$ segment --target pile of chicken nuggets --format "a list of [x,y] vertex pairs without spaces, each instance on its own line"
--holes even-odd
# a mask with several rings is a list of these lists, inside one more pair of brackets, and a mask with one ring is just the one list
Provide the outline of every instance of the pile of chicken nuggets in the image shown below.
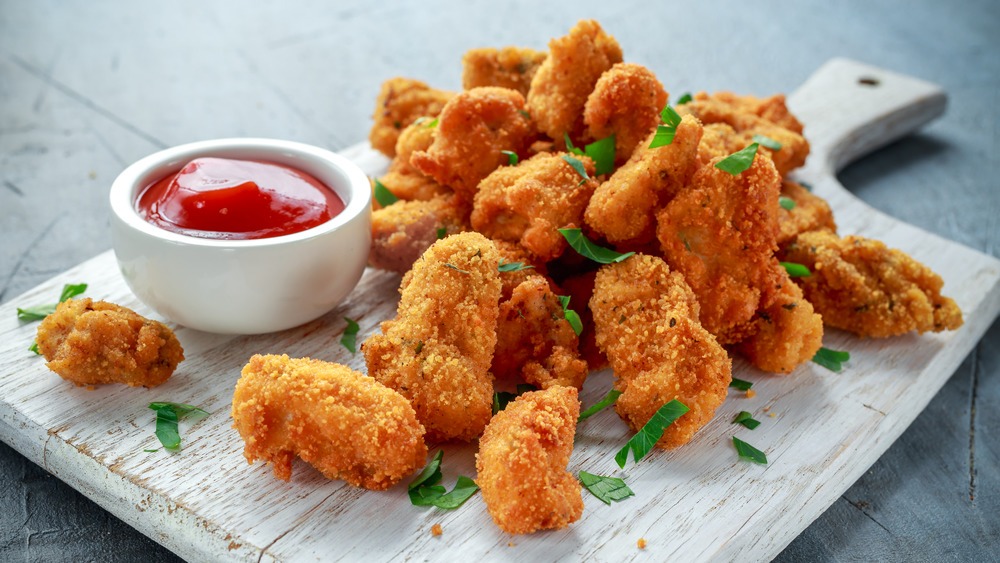
[[[941,278],[900,251],[858,236],[839,237],[829,205],[787,175],[805,162],[809,149],[801,123],[788,111],[783,95],[764,97],[698,93],[678,104],[672,142],[652,147],[670,96],[662,83],[644,66],[624,62],[620,44],[594,21],[582,21],[542,52],[524,48],[476,49],[463,56],[463,91],[450,93],[404,77],[387,80],[378,96],[370,142],[393,161],[374,189],[388,189],[398,201],[375,209],[370,266],[402,273],[398,313],[362,344],[368,374],[317,361],[257,356],[243,369],[231,412],[246,443],[246,458],[271,461],[277,477],[289,479],[291,458],[299,455],[326,475],[366,488],[385,489],[424,466],[428,443],[478,441],[477,481],[490,514],[501,529],[516,534],[567,526],[582,514],[581,485],[567,470],[580,408],[577,394],[590,370],[612,367],[619,396],[614,409],[634,432],[642,428],[662,405],[676,399],[691,409],[665,431],[656,446],[671,449],[687,443],[725,401],[735,353],[765,372],[789,373],[819,351],[825,324],[870,337],[955,329],[963,323],[960,309],[941,292]],[[579,229],[593,244],[633,256],[601,265],[573,251],[560,229]],[[571,149],[614,137],[613,167],[598,174],[596,161]],[[526,382],[536,387],[494,415],[491,410],[495,388]],[[733,175],[715,165],[756,141],[758,149],[747,169]],[[781,262],[797,262],[812,270],[809,277],[792,278]],[[583,330],[578,332],[567,318],[567,308],[578,312]]]

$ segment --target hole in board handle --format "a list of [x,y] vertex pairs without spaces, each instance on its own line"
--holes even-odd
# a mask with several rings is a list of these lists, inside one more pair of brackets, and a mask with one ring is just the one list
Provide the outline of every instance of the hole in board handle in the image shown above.
[[878,79],[873,77],[867,76],[863,76],[858,79],[858,83],[862,85],[867,86],[874,87],[879,85],[880,83]]

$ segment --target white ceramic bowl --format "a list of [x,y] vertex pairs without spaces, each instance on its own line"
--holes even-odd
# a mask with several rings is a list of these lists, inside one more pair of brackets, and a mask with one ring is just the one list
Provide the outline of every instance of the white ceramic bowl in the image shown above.
[[[134,295],[162,316],[184,326],[210,332],[234,334],[257,334],[286,329],[318,318],[338,305],[356,285],[365,268],[371,244],[371,191],[368,177],[345,157],[313,146],[281,140],[244,138],[203,141],[170,148],[143,158],[125,169],[115,180],[110,191],[112,241],[121,272]],[[214,240],[173,233],[146,222],[135,209],[135,201],[145,186],[179,169],[194,158],[207,156],[266,161],[289,166],[312,175],[334,190],[344,202],[345,210],[324,224],[293,234],[256,240]]]

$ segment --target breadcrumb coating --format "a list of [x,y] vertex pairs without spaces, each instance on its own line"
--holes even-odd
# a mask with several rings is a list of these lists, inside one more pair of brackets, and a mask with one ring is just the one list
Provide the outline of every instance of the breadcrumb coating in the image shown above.
[[330,479],[341,479],[353,486],[373,490],[385,490],[423,466],[426,460],[427,449],[423,439],[424,431],[408,401],[398,393],[382,385],[372,378],[342,365],[308,358],[290,358],[286,355],[254,355],[243,369],[235,389],[232,408],[233,426],[245,441],[244,455],[250,464],[259,459],[272,463],[275,477],[287,481],[291,478],[291,461],[297,456],[310,464]]
[[399,77],[385,81],[376,100],[376,106],[373,118],[374,122],[368,138],[372,147],[389,157],[395,156],[395,147],[401,130],[411,124],[421,116],[436,116],[441,112],[444,105],[456,94],[432,88],[422,81]]
[[715,411],[725,400],[731,378],[731,360],[716,339],[698,323],[699,302],[679,272],[672,272],[663,260],[654,256],[637,254],[621,262],[602,266],[597,274],[590,306],[594,319],[597,343],[608,357],[616,377],[615,388],[622,392],[615,404],[616,411],[634,432],[640,430],[663,405],[675,399],[691,409],[666,429],[656,445],[661,448],[672,449],[687,443],[701,427],[708,423]]
[[154,387],[165,382],[184,358],[183,350],[172,330],[161,322],[148,319],[127,308],[111,303],[83,298],[67,300],[59,304],[54,312],[43,319],[38,327],[36,341],[39,352],[47,359],[47,368],[79,386],[112,383],[122,383],[132,387],[139,386]]
[[601,75],[585,104],[584,117],[591,139],[602,139],[610,135],[615,134],[616,163],[627,161],[636,147],[660,124],[660,113],[668,101],[668,94],[661,83],[648,68],[633,63],[617,63]]
[[[450,189],[424,174],[410,164],[410,158],[413,152],[427,149],[433,142],[435,128],[429,125],[434,120],[425,116],[401,130],[395,146],[395,155],[385,175],[381,176],[378,181],[397,198],[404,201],[421,200],[429,200],[435,197],[451,193]],[[373,209],[377,210],[382,207],[374,196],[372,200]]]
[[573,446],[576,423],[580,411],[576,388],[555,386],[545,390],[524,393],[491,420],[480,440],[476,461],[477,473],[476,482],[479,486],[488,511],[501,530],[513,534],[525,534],[544,529],[563,529],[580,518],[583,508],[581,485],[567,469]]
[[411,402],[421,423],[426,427],[428,441],[472,440],[480,434],[491,416],[494,377],[489,371],[497,338],[496,332],[500,298],[499,253],[491,242],[480,233],[466,232],[447,237],[434,243],[416,262],[404,277],[400,288],[401,296],[396,318],[382,323],[381,334],[373,334],[362,345],[369,374],[382,383],[398,391]]
[[463,89],[467,90],[478,87],[493,86],[514,89],[526,96],[535,73],[547,57],[547,53],[528,48],[506,47],[501,49],[491,48],[480,48],[468,50],[462,58],[463,71],[462,80]]
[[777,242],[780,249],[784,248],[800,234],[810,231],[825,229],[836,232],[836,225],[832,211],[828,203],[820,197],[813,194],[799,183],[784,180],[781,187],[781,195],[789,198],[796,203],[790,211],[783,207],[778,211],[779,225],[779,231]]
[[384,208],[378,209],[372,213],[373,236],[368,263],[373,267],[397,272],[401,274],[406,273],[421,254],[440,238],[439,231],[444,235],[453,234],[467,230],[467,212],[463,207],[456,205],[453,197],[445,196],[438,196],[428,200],[398,201]]
[[[597,181],[593,179],[595,165],[590,158],[563,153],[553,154],[543,153],[512,166],[504,166],[495,170],[480,183],[470,220],[473,228],[491,238],[517,242],[544,263],[550,261],[561,255],[569,246],[559,229],[582,226],[584,211],[597,185]],[[564,157],[570,156],[584,165],[588,178],[584,179]]]
[[795,278],[807,299],[822,317],[825,324],[850,331],[864,337],[887,337],[912,332],[955,330],[963,324],[962,312],[951,298],[941,295],[943,281],[941,277],[900,250],[889,248],[882,242],[857,236],[840,237],[831,231],[820,230],[801,234],[785,251],[783,260],[806,265],[813,275]]
[[549,43],[549,55],[533,77],[527,97],[528,110],[539,131],[560,143],[566,134],[580,142],[587,140],[583,117],[585,104],[601,75],[615,64],[622,61],[622,51],[617,41],[602,30],[600,25],[594,20],[581,20],[564,37],[552,39]]

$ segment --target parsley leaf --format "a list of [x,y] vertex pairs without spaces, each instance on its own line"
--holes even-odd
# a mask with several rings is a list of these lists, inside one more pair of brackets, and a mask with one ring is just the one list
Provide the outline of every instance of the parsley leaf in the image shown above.
[[756,134],[752,136],[752,141],[757,143],[761,145],[774,151],[778,151],[782,148],[782,144],[779,142],[763,135]]
[[755,142],[745,148],[728,156],[716,163],[715,167],[728,173],[735,176],[750,168],[752,164],[758,148],[759,144]]
[[563,308],[564,315],[578,337],[582,332],[582,322],[578,314],[573,310],[567,308],[571,298],[570,296],[557,296]]
[[842,368],[842,363],[850,360],[850,354],[845,351],[837,351],[821,347],[813,357],[812,361],[833,371],[840,371]]
[[786,270],[790,277],[806,277],[811,276],[811,272],[807,266],[801,264],[788,262],[779,262]]
[[680,97],[677,102],[677,106],[682,105],[691,102],[693,99],[691,94],[690,93],[686,93]]
[[408,493],[412,504],[416,506],[426,506],[431,505],[444,509],[454,509],[460,506],[479,489],[472,479],[464,476],[458,476],[456,487],[449,493],[443,486],[438,485],[442,478],[440,466],[443,456],[443,450],[439,450],[432,460],[408,486]]
[[629,449],[633,454],[633,459],[636,463],[651,450],[662,435],[664,430],[672,424],[678,418],[690,410],[686,405],[675,399],[662,406],[651,418],[627,443],[615,456],[615,460],[622,469],[626,465]]
[[439,227],[436,231],[437,239],[439,240],[444,238],[447,234],[447,228],[445,227]]
[[749,390],[752,386],[752,382],[747,381],[735,378],[732,378],[731,382],[729,387],[733,387],[739,390],[745,391]]
[[339,342],[349,351],[354,355],[356,352],[356,337],[359,331],[359,324],[350,318],[344,317],[344,320],[348,323]]
[[398,201],[397,197],[377,179],[375,179],[374,196],[379,205],[383,207],[386,207]]
[[604,503],[610,505],[612,501],[619,501],[635,494],[625,483],[622,479],[618,478],[595,475],[584,471],[580,471],[579,476],[580,480],[584,487]]
[[28,350],[32,352],[37,355],[41,355],[41,354],[38,348],[37,341],[33,341],[31,345]]
[[580,414],[578,419],[578,423],[586,419],[614,403],[622,393],[622,392],[616,389],[611,389],[606,396],[606,397]]
[[564,132],[564,141],[566,145],[568,152],[579,156],[583,156],[585,154],[584,151],[574,146],[568,135],[568,133]]
[[668,103],[661,112],[661,118],[664,124],[658,125],[652,141],[648,148],[655,148],[672,144],[672,142],[676,133],[676,129],[682,120],[680,116]]
[[571,156],[567,155],[562,155],[562,159],[568,163],[582,178],[579,185],[581,185],[590,178],[586,171],[585,166],[581,161]]
[[577,228],[571,229],[558,229],[573,249],[579,254],[596,262],[603,264],[607,264],[615,262],[620,262],[633,255],[634,251],[622,254],[599,246],[595,244],[582,234],[581,229]]
[[88,287],[86,283],[79,284],[64,284],[58,303],[42,305],[24,308],[17,308],[16,312],[18,320],[28,322],[43,319],[54,312],[58,304],[83,293]]
[[516,392],[512,393],[504,391],[499,391],[495,392],[493,397],[492,414],[495,415],[506,408],[506,406],[518,396],[524,393],[537,390],[537,388],[530,384],[518,384],[516,387]]
[[795,208],[796,202],[792,199],[788,197],[784,196],[779,196],[779,203],[781,207],[789,211]]
[[518,164],[519,160],[517,153],[507,150],[502,150],[501,153],[507,155],[508,159],[508,165],[512,166],[516,166]]
[[501,260],[498,266],[498,272],[511,272],[524,270],[533,268],[534,266],[530,265],[526,265],[521,262],[508,262],[506,263]]
[[747,443],[733,436],[733,441],[740,459],[743,459],[763,464],[767,464],[766,455],[761,451]]
[[448,263],[444,263],[444,266],[465,274],[469,274],[471,272],[464,270],[463,270],[452,264]]
[[750,429],[754,429],[760,425],[760,421],[756,420],[752,418],[752,414],[747,411],[741,411],[735,418],[732,423],[735,424],[741,424]]
[[614,171],[615,149],[615,135],[613,134],[605,138],[586,145],[585,150],[585,154],[595,162],[595,175],[600,175],[610,173]]
[[152,402],[147,407],[157,412],[155,433],[161,444],[168,450],[179,450],[181,440],[178,425],[178,420],[193,413],[202,417],[207,416],[209,413],[199,408],[190,405],[166,402]]

